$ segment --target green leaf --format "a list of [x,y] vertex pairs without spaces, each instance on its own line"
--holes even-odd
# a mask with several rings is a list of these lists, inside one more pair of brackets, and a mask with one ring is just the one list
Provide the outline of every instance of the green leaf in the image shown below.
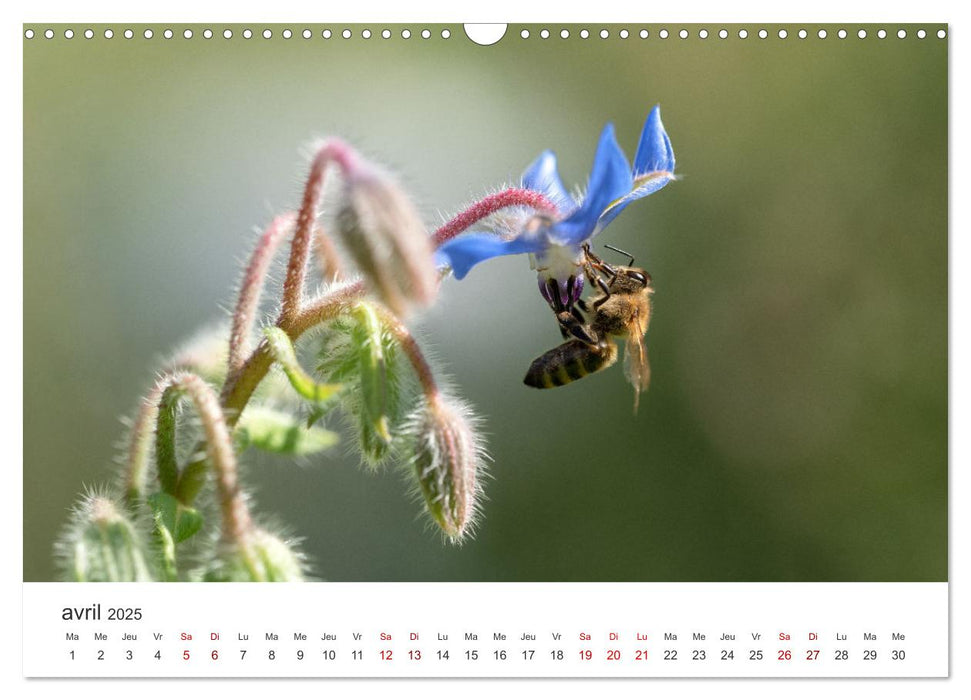
[[294,389],[303,397],[320,405],[336,396],[342,388],[342,384],[318,384],[299,364],[293,344],[288,334],[278,327],[268,327],[264,332],[275,360],[280,364]]
[[293,455],[312,454],[332,447],[338,443],[339,437],[336,433],[317,427],[305,427],[301,419],[281,411],[259,406],[251,406],[243,412],[237,431],[245,447],[250,445],[269,452]]
[[159,530],[164,543],[165,537],[170,537],[175,544],[182,542],[190,538],[200,530],[203,524],[203,519],[201,515],[196,509],[183,505],[173,495],[166,493],[155,493],[148,498],[148,502],[154,514],[156,526]]
[[178,572],[176,554],[176,545],[172,533],[160,522],[156,520],[155,536],[157,541],[158,553],[160,561],[161,570],[164,576],[165,580],[174,581],[178,580]]
[[329,324],[321,335],[317,357],[318,361],[317,373],[331,382],[350,383],[356,383],[358,378],[358,360],[357,351],[352,341],[352,336],[357,325],[356,321],[349,317],[338,317]]

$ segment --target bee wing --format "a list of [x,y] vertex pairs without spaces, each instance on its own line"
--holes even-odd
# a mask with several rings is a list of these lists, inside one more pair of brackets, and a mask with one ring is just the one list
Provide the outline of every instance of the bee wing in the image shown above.
[[635,398],[634,409],[636,413],[639,400],[639,394],[647,389],[649,385],[651,372],[646,348],[644,342],[644,336],[646,332],[646,318],[637,313],[631,321],[626,343],[624,364],[626,377],[635,389]]

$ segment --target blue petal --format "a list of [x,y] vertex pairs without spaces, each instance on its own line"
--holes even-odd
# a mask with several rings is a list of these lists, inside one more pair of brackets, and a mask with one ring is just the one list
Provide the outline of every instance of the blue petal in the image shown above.
[[493,234],[471,233],[462,235],[445,243],[436,252],[436,266],[449,265],[456,279],[463,279],[474,265],[485,260],[499,256],[539,252],[549,245],[544,235],[523,236],[513,239],[503,239]]
[[561,215],[567,215],[576,209],[577,204],[573,197],[566,190],[558,174],[556,156],[551,150],[546,150],[528,166],[521,179],[522,187],[534,191],[542,193],[555,204]]
[[659,106],[655,106],[648,116],[643,128],[634,161],[634,176],[660,171],[673,173],[675,169],[675,158],[670,140],[664,129],[661,119]]
[[614,201],[630,192],[632,188],[632,176],[625,155],[617,143],[612,124],[607,124],[601,134],[592,169],[587,193],[581,205],[572,215],[554,225],[553,234],[558,243],[578,245],[593,235],[599,219],[606,208]]
[[673,173],[659,171],[638,177],[634,182],[633,189],[625,196],[617,200],[606,209],[597,224],[596,232],[600,231],[613,221],[628,204],[633,201],[649,195],[659,190],[675,179]]
[[637,152],[634,161],[633,180],[631,190],[610,204],[602,214],[597,224],[595,234],[611,223],[630,202],[656,192],[674,179],[675,158],[670,140],[665,131],[661,119],[659,106],[655,106],[650,113],[643,128]]

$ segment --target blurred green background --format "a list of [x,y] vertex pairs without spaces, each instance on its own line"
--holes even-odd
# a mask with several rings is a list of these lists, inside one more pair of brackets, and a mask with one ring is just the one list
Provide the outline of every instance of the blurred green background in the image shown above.
[[649,39],[598,36],[559,38],[559,25],[548,39],[521,39],[518,24],[494,47],[477,47],[454,25],[449,39],[400,34],[355,38],[302,38],[260,37],[220,36],[182,39],[182,25],[152,25],[156,38],[114,36],[85,40],[75,24],[76,37],[24,41],[24,577],[28,581],[53,579],[51,546],[81,486],[111,479],[124,425],[165,355],[200,328],[225,318],[255,229],[298,202],[307,146],[315,136],[339,134],[399,173],[431,226],[473,198],[512,180],[544,147],[556,149],[564,182],[584,184],[600,128],[610,119],[630,157],[649,107],[660,102],[684,179],[631,206],[598,240],[630,250],[655,279],[655,311],[648,338],[654,380],[637,416],[620,367],[548,393],[525,388],[521,379],[532,358],[561,341],[525,258],[503,258],[477,268],[463,282],[446,281],[438,304],[420,320],[421,336],[486,420],[493,463],[479,536],[456,549],[426,527],[398,472],[366,473],[341,452],[303,466],[247,453],[247,476],[260,506],[301,535],[321,577],[332,580],[602,580],[606,581],[947,580],[947,40],[925,38],[867,37],[817,39],[812,24],[809,38],[770,36],[722,39],[661,38],[651,25]]

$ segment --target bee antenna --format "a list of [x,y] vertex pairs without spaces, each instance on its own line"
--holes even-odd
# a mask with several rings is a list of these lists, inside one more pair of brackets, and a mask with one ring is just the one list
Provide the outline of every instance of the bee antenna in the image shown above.
[[604,247],[608,249],[618,253],[629,257],[628,267],[632,266],[635,258],[630,253],[615,247],[609,244],[604,244]]

